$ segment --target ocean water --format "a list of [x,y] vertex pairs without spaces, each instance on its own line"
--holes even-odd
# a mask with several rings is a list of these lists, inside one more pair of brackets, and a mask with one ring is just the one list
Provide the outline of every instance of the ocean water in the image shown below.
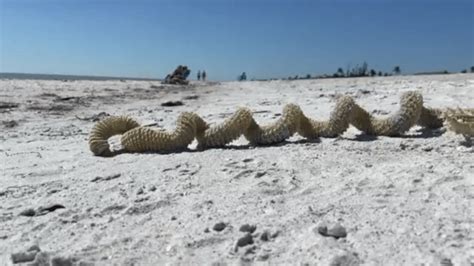
[[0,79],[26,79],[49,80],[136,80],[155,81],[159,81],[162,79],[144,78],[122,77],[91,76],[71,75],[42,74],[19,73],[0,73]]

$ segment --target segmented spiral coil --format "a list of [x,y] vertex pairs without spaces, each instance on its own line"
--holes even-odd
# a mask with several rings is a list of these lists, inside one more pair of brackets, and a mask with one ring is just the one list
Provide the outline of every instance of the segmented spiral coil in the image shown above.
[[[184,150],[196,139],[198,143],[198,148],[203,149],[215,147],[222,147],[243,135],[252,145],[270,145],[284,141],[296,133],[307,139],[314,139],[320,137],[335,137],[345,132],[350,124],[369,135],[396,136],[404,133],[416,124],[429,128],[438,128],[443,126],[444,119],[442,110],[423,107],[423,98],[419,92],[406,92],[401,97],[399,110],[387,118],[378,118],[373,116],[361,107],[349,96],[343,96],[339,98],[327,121],[318,121],[305,116],[300,107],[294,104],[289,104],[284,107],[281,117],[269,125],[261,126],[253,119],[251,111],[247,108],[240,108],[222,123],[211,127],[197,114],[185,111],[178,116],[175,131],[158,130],[141,126],[133,119],[125,116],[115,117],[109,117],[97,123],[92,129],[89,140],[89,148],[96,156],[111,156],[115,153],[110,149],[107,139],[114,135],[122,134],[121,141],[125,152],[161,152],[166,153]],[[455,123],[464,123],[454,119],[453,125],[457,130],[466,131],[464,125],[460,126]],[[472,134],[472,123],[470,129]]]

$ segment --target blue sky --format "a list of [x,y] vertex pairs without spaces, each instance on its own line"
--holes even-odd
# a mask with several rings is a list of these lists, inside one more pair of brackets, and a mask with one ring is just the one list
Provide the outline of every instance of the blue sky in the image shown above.
[[407,73],[420,71],[439,70],[459,71],[474,65],[474,3],[469,0],[301,0],[242,0],[238,1],[224,0],[165,0],[161,1],[141,0],[0,0],[0,72],[48,73],[162,78],[180,64],[187,64],[191,69],[193,79],[198,69],[205,69],[212,80],[233,80],[245,70],[250,78],[287,77],[291,75],[334,73],[339,68],[367,61],[370,68],[389,72],[395,65],[400,65],[403,72]]

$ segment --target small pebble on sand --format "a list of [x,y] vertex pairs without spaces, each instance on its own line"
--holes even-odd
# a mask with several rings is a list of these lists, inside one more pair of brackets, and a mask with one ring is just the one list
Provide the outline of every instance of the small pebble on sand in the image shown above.
[[252,233],[255,232],[255,231],[257,227],[254,225],[245,224],[240,227],[239,231],[244,232]]
[[29,209],[26,209],[19,213],[21,214],[18,215],[23,216],[31,217],[36,215],[36,211],[32,208],[27,208]]
[[220,223],[216,223],[213,227],[213,230],[219,232],[225,229],[227,225],[223,222],[218,222]]
[[254,243],[252,235],[249,233],[248,233],[244,236],[238,239],[236,246],[239,247],[241,247],[252,244]]
[[347,235],[346,229],[341,225],[337,223],[328,229],[327,226],[323,225],[317,227],[317,229],[318,233],[326,237],[330,237],[329,236],[336,238],[336,239],[346,237]]

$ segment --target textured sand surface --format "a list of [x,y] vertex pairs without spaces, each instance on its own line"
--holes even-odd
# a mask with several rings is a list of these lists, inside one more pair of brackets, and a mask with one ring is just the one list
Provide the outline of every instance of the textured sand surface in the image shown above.
[[[388,265],[399,264],[468,265],[474,263],[474,148],[463,137],[444,130],[421,130],[416,126],[402,137],[368,137],[352,127],[340,137],[306,141],[296,136],[279,145],[254,148],[242,137],[226,148],[195,151],[195,141],[186,152],[168,154],[121,154],[111,158],[94,157],[88,149],[87,139],[94,122],[92,118],[102,112],[112,115],[130,115],[142,124],[154,124],[172,130],[180,111],[196,112],[208,122],[221,122],[241,106],[249,107],[258,123],[265,124],[278,118],[285,103],[298,103],[307,115],[315,119],[327,119],[338,94],[353,96],[358,104],[380,117],[397,110],[400,93],[411,90],[421,91],[426,107],[474,107],[474,74],[460,75],[255,82],[208,84],[194,84],[189,87],[164,86],[148,81],[70,81],[0,80],[0,265],[11,265],[10,254],[23,251],[35,244],[49,255],[102,265],[200,264],[256,262],[264,264],[293,264]],[[323,236],[317,229],[323,225],[330,227],[340,223],[345,229],[348,236],[339,238]],[[30,217],[18,214],[26,210],[56,205],[65,207]],[[250,237],[239,230],[245,224],[257,226]],[[161,102],[182,100],[183,106],[163,107]],[[116,148],[121,148],[115,136],[111,141]]]

